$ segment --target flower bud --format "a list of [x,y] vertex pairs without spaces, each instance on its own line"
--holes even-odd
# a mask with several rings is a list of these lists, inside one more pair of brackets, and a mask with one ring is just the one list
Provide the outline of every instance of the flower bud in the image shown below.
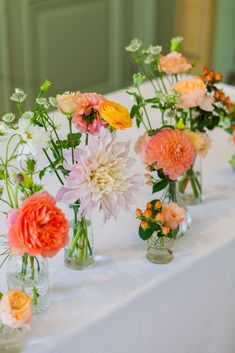
[[154,205],[156,209],[160,209],[162,206],[162,204],[160,200],[159,200],[157,201],[156,201],[155,205]]
[[142,215],[142,210],[138,208],[137,208],[135,212],[137,217],[141,217]]
[[149,201],[146,205],[146,209],[151,209],[152,207],[151,203]]
[[157,221],[162,223],[163,221],[163,216],[161,212],[159,212],[158,214],[157,212],[156,219]]
[[170,228],[168,227],[164,227],[166,226],[162,227],[162,232],[165,236],[166,235],[170,232]]
[[148,222],[144,221],[142,221],[140,225],[143,230],[145,230],[149,228],[149,226]]
[[147,209],[144,211],[144,216],[147,218],[151,218],[152,217],[152,213],[151,210]]

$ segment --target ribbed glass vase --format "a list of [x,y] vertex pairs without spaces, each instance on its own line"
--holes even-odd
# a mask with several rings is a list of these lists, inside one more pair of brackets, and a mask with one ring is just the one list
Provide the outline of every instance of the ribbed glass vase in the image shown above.
[[71,204],[69,207],[72,213],[70,224],[70,241],[69,245],[65,249],[65,265],[69,268],[75,270],[82,270],[90,268],[94,266],[94,256],[93,233],[92,224],[91,220],[84,216],[78,218],[79,212],[79,204]]
[[147,254],[146,256],[149,261],[158,264],[164,264],[168,263],[172,261],[174,256],[173,251],[174,244],[174,240],[175,239],[164,236],[165,237],[158,237],[158,236],[157,232],[154,232],[151,237],[148,240]]
[[23,351],[25,344],[25,340],[24,331],[25,330],[21,329],[12,328],[8,326],[4,326],[0,324],[0,353],[20,353]]
[[36,314],[43,312],[46,310],[50,303],[49,290],[49,275],[48,262],[46,258],[39,256],[36,257],[25,254],[22,256],[11,256],[8,261],[7,268],[7,281],[9,290],[13,289],[17,289],[24,292],[29,295],[32,299],[33,305],[33,313]]

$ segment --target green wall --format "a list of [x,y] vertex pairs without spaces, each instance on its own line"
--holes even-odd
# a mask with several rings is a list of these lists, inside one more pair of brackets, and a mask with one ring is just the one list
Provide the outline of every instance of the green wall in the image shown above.
[[224,77],[223,81],[226,82],[231,71],[235,71],[235,0],[217,0],[217,5],[215,23],[214,51],[213,52],[213,68],[218,71],[222,73]]

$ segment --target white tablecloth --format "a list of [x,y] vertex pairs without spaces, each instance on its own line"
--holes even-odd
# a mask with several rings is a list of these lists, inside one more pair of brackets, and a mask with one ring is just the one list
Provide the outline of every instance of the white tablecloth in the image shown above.
[[[189,208],[194,222],[188,234],[176,242],[174,261],[166,265],[154,265],[145,258],[146,245],[138,236],[138,222],[135,218],[134,211],[121,213],[117,222],[111,221],[103,225],[98,213],[94,218],[94,229],[96,256],[96,263],[93,269],[81,272],[71,271],[63,266],[63,251],[50,262],[52,304],[47,312],[34,318],[32,329],[27,335],[29,339],[24,353],[70,353],[77,352],[92,353],[96,352],[113,353],[235,353],[234,329],[235,325],[235,195],[235,175],[227,161],[232,152],[232,148],[228,143],[228,135],[218,129],[212,133],[213,147],[203,164],[204,190],[207,198],[203,204]],[[117,101],[130,108],[132,104],[131,98],[123,90],[110,94],[108,98]],[[145,187],[136,194],[138,208],[151,198],[150,188]],[[140,131],[135,128],[119,133],[120,139],[135,141]],[[55,194],[57,186],[48,178],[47,190]],[[151,87],[146,82],[142,87],[145,96],[151,95]],[[0,275],[1,290],[5,287],[4,269]],[[235,89],[225,87],[228,93],[235,97]],[[136,164],[136,169],[142,173],[143,168],[139,160]],[[159,119],[156,111],[151,113],[154,119]]]

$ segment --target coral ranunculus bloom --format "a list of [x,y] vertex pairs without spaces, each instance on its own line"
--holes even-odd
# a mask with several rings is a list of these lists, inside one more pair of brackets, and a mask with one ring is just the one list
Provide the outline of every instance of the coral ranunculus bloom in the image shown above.
[[181,100],[179,104],[177,104],[177,107],[181,108],[186,109],[198,106],[202,103],[206,96],[206,87],[202,80],[200,79],[187,79],[179,81],[171,88],[181,95]]
[[32,299],[26,294],[20,291],[16,290],[11,290],[3,295],[2,299],[0,301],[0,321],[4,325],[14,328],[29,328],[32,316]]
[[117,103],[106,100],[100,105],[100,114],[101,118],[107,122],[113,127],[116,129],[123,129],[128,128],[132,126],[132,121],[129,113],[127,109],[121,105]]
[[61,210],[56,205],[55,199],[46,192],[38,192],[31,196],[23,202],[21,208],[11,210],[8,216],[7,222],[9,227],[8,236],[9,245],[13,254],[16,255],[21,255],[25,253],[29,254],[31,256],[41,255],[45,257],[52,257],[57,254],[57,252],[67,244],[69,240],[68,234],[69,230],[69,224]]
[[164,56],[160,56],[160,70],[167,74],[174,74],[183,73],[191,69],[192,65],[188,63],[186,58],[180,53],[176,52],[172,52]]
[[147,163],[153,165],[157,169],[163,169],[164,174],[168,176],[171,180],[175,180],[182,175],[189,169],[193,162],[195,158],[195,153],[192,142],[187,134],[179,130],[167,128],[159,131],[150,139],[147,145],[145,154]]
[[181,224],[184,221],[186,217],[185,214],[185,209],[179,206],[177,203],[171,202],[172,203],[162,205],[162,210],[163,222],[164,226],[168,227],[172,229],[176,229],[180,223]]

